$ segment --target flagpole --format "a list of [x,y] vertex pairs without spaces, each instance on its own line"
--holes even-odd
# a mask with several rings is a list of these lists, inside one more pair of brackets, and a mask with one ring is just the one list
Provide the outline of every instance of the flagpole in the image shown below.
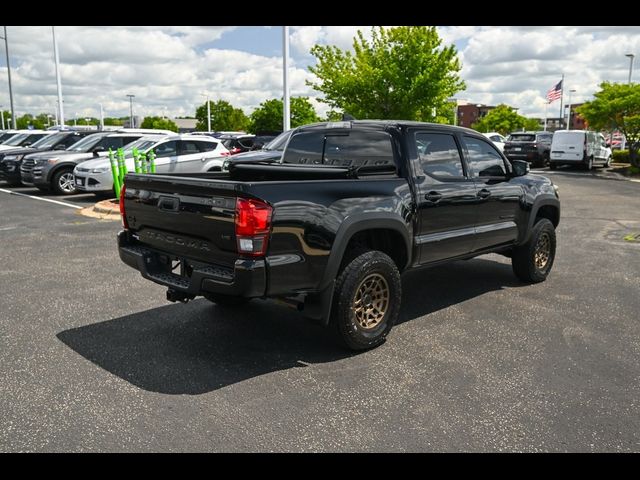
[[562,128],[563,114],[563,104],[564,84],[564,74],[562,74],[561,85],[561,94],[560,101],[561,99],[560,108],[560,113],[559,117],[560,119],[559,126],[561,130]]

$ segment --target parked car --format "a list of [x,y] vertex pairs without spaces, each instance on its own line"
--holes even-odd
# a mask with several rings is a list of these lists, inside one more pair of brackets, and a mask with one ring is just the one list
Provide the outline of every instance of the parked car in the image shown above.
[[0,152],[0,180],[5,180],[11,185],[21,185],[21,177],[20,168],[23,159],[26,155],[37,152],[53,152],[61,150],[65,150],[83,138],[92,133],[87,131],[64,130],[42,138],[28,147],[20,147],[13,149],[5,150]]
[[504,146],[504,152],[508,159],[513,160],[525,160],[535,166],[539,167],[548,165],[553,135],[553,132],[515,132],[510,134]]
[[13,130],[12,129],[8,130],[0,131],[0,145],[14,136],[20,131],[16,130]]
[[230,163],[238,164],[243,163],[274,162],[280,160],[281,156],[293,130],[289,130],[280,134],[271,141],[263,146],[262,150],[255,150],[235,155],[223,162],[222,171],[228,171]]
[[[214,138],[200,135],[196,136],[188,134],[174,134],[161,137],[155,136],[144,137],[128,145],[125,151],[125,161],[128,171],[134,171],[133,148],[146,154],[153,149],[156,156],[155,162],[157,173],[196,173],[221,170],[223,161],[229,153],[219,140]],[[113,181],[109,159],[101,159],[90,160],[77,165],[74,170],[75,186],[79,191],[103,194],[113,192]]]
[[45,191],[52,190],[58,194],[65,195],[76,194],[76,189],[73,174],[73,170],[77,164],[93,158],[106,156],[109,149],[115,150],[136,140],[143,135],[139,133],[125,133],[102,132],[91,134],[64,151],[28,154],[23,160],[20,170],[22,183],[26,185],[34,185],[39,189]]
[[611,164],[612,154],[611,148],[607,144],[603,135],[595,132],[580,130],[561,130],[555,132],[552,143],[550,161],[550,168],[555,169],[560,165],[581,165],[589,171],[596,166],[602,166],[607,167]]
[[5,150],[10,150],[19,147],[28,147],[44,137],[56,133],[51,131],[31,130],[22,130],[12,136],[0,145],[0,153]]
[[249,151],[253,149],[255,135],[247,134],[227,134],[219,136],[218,138],[228,150],[231,156],[240,153]]
[[232,307],[254,298],[277,298],[293,305],[308,316],[333,327],[342,343],[357,351],[381,345],[398,318],[401,307],[401,272],[492,252],[510,256],[516,276],[527,282],[544,282],[553,266],[556,243],[555,230],[560,220],[560,202],[552,181],[540,175],[529,175],[529,164],[522,161],[508,161],[485,136],[466,128],[406,121],[361,121],[325,122],[296,128],[283,153],[282,164],[232,164],[230,170],[193,176],[127,174],[120,201],[124,229],[117,235],[120,260],[139,271],[144,278],[167,287],[167,300],[186,302],[199,294],[220,305]]
[[497,132],[490,132],[488,133],[483,133],[486,137],[490,139],[500,150],[500,151],[504,151],[504,147],[506,140],[507,142],[506,138],[499,133]]

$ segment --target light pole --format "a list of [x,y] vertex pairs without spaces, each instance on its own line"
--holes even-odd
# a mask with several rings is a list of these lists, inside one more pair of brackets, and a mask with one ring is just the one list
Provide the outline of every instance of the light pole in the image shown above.
[[54,56],[56,77],[57,87],[57,91],[59,106],[59,114],[60,126],[64,126],[64,114],[62,96],[62,92],[60,72],[59,63],[59,57],[58,53],[57,42],[55,34],[55,28],[56,27],[52,26],[52,31],[54,51]]
[[11,118],[13,121],[13,129],[17,129],[16,118],[14,110],[14,106],[12,88],[11,73],[9,57],[8,41],[7,32],[7,28],[8,27],[4,26],[4,37],[0,36],[5,42],[6,58],[8,78],[9,93],[10,99],[11,114]]
[[136,96],[132,94],[128,94],[125,96],[129,97],[130,103],[130,128],[135,128],[135,126],[133,114],[133,98]]
[[283,131],[286,131],[290,129],[290,94],[288,80],[289,45],[289,26],[283,26]]
[[78,113],[76,112],[74,116],[74,126],[77,126],[77,119]]
[[451,97],[446,100],[449,102],[453,102],[455,105],[454,110],[454,114],[453,125],[456,126],[457,126],[458,122],[458,99],[454,97]]
[[2,109],[2,105],[0,105],[0,109],[1,125],[1,129],[4,130],[5,130],[4,112]]
[[628,83],[631,84],[632,72],[633,66],[633,62],[635,55],[631,53],[629,53],[624,56],[629,57],[630,61]]
[[574,89],[570,89],[569,92],[568,111],[568,115],[566,131],[570,129],[571,117],[571,105],[572,107],[571,99],[572,93],[576,92],[576,90]]
[[211,132],[211,118],[210,107],[209,94],[207,93],[201,93],[201,95],[206,97],[207,113],[207,132]]

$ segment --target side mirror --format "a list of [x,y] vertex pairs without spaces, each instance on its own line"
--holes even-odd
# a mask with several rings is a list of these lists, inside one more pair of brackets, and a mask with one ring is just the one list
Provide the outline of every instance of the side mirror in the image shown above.
[[66,150],[66,147],[63,145],[58,145],[54,147],[54,150]]
[[103,146],[96,146],[92,151],[94,155],[95,156],[99,156],[99,153],[105,151],[105,147]]
[[30,141],[23,143],[22,146],[24,147],[28,147],[32,145],[32,142],[28,142]]
[[527,161],[519,160],[512,160],[511,162],[513,170],[513,177],[526,176],[530,171],[530,165]]

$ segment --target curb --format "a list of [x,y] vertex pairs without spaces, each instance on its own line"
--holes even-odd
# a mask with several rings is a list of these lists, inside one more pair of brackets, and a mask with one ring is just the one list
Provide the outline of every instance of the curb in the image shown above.
[[119,221],[120,217],[119,204],[115,198],[101,201],[98,202],[92,206],[86,207],[78,211],[79,214],[89,217],[107,220]]

